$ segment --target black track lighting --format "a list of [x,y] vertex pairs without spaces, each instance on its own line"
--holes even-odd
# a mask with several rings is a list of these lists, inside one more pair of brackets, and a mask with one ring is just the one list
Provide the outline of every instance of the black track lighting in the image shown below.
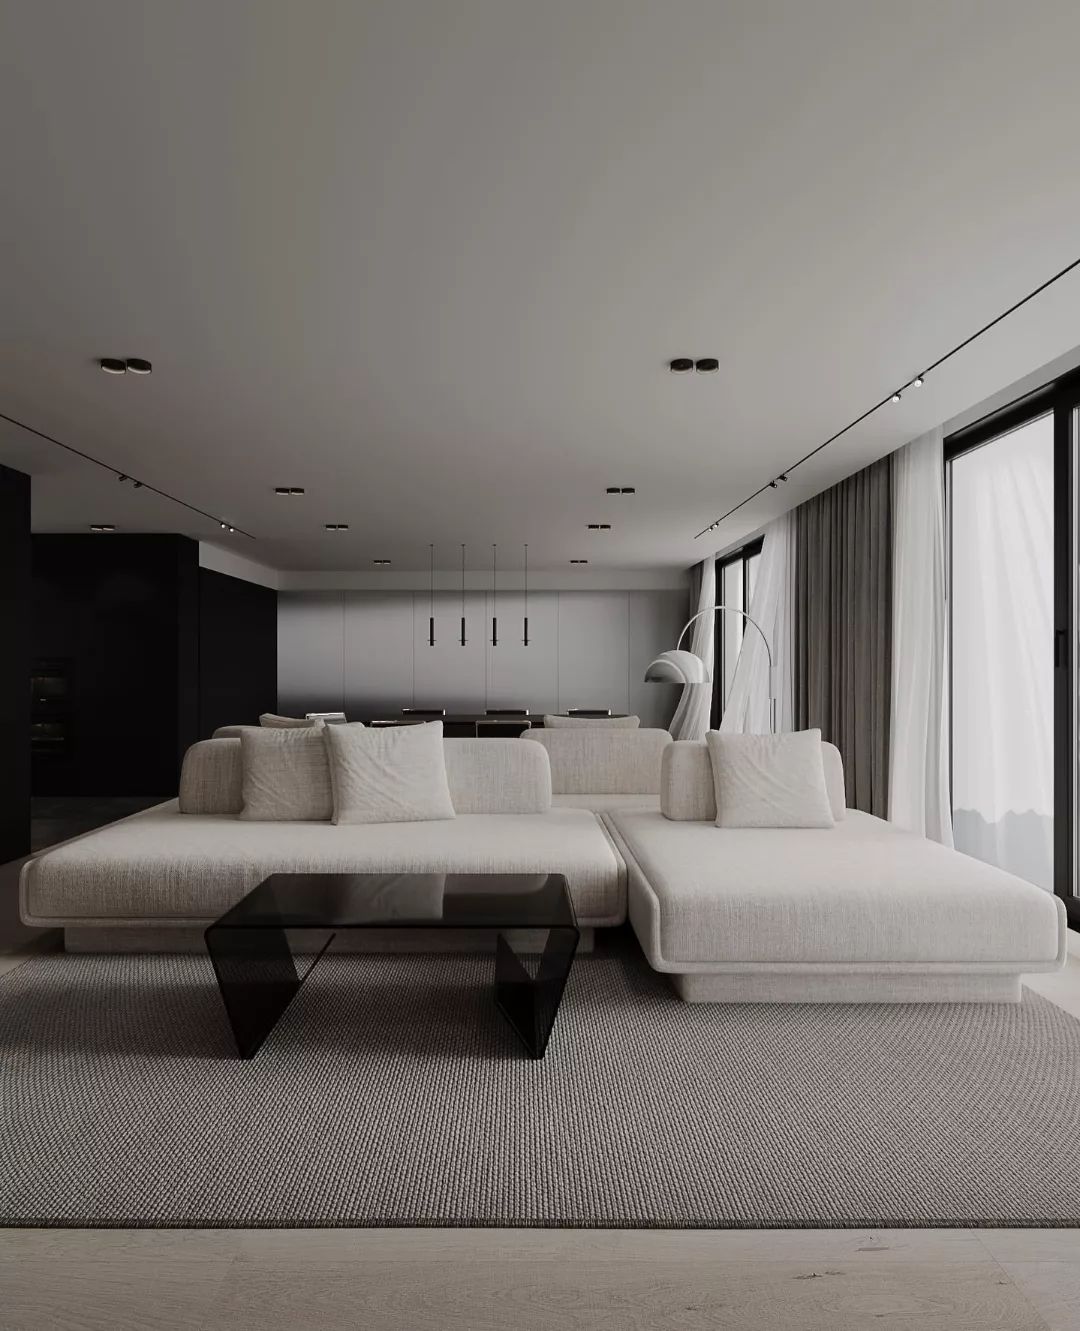
[[916,388],[923,387],[925,380],[922,375],[918,375],[912,382],[912,387]]

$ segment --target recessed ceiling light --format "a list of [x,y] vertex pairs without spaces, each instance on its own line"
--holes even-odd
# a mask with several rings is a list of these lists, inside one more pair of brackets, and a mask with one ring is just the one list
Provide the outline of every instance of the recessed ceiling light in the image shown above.
[[589,563],[589,559],[572,559],[569,561],[571,565],[586,565]]
[[99,366],[102,371],[110,374],[119,375],[125,374],[127,370],[127,365],[124,360],[115,358],[101,358],[99,361]]
[[324,524],[327,531],[346,531],[349,529],[349,525],[345,523],[329,523]]
[[142,358],[128,358],[126,361],[126,369],[131,373],[139,375],[149,375],[152,371],[152,365],[150,361]]
[[373,559],[373,564],[377,566],[389,566],[393,562],[389,559]]
[[90,532],[95,533],[111,533],[116,531],[115,526],[111,524],[91,524],[89,528]]
[[586,524],[589,530],[611,530],[611,524],[609,523],[594,522]]
[[696,360],[695,369],[700,373],[709,373],[717,371],[719,367],[719,362],[717,358],[713,357],[707,357]]
[[304,488],[300,487],[274,487],[274,494],[281,496],[303,496],[305,492]]
[[631,494],[636,494],[636,487],[630,486],[610,486],[606,488],[606,493],[610,495]]
[[692,358],[684,357],[673,358],[669,363],[669,368],[672,373],[686,373],[694,369],[694,362]]

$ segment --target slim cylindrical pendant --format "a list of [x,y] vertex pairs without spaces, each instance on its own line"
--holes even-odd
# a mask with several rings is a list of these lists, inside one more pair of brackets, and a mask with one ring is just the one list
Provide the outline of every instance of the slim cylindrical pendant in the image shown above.
[[492,621],[492,646],[498,646],[497,625],[497,617],[493,616]]
[[466,618],[462,614],[460,622],[460,645],[464,647],[466,644]]
[[435,646],[435,621],[434,616],[429,616],[429,635],[428,640],[429,646]]
[[528,616],[524,616],[524,633],[523,646],[529,646],[529,621]]

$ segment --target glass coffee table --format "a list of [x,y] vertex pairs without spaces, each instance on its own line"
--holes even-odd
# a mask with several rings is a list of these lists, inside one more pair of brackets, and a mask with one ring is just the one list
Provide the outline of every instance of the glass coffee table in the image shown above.
[[[543,1058],[580,937],[566,878],[558,874],[272,874],[205,930],[206,943],[240,1057],[248,1060],[256,1053],[338,932],[351,929],[459,929],[497,931],[493,990],[496,1004],[533,1058]],[[547,937],[533,975],[507,940],[506,930],[547,930]],[[317,931],[329,934],[301,971],[290,941],[291,931]]]

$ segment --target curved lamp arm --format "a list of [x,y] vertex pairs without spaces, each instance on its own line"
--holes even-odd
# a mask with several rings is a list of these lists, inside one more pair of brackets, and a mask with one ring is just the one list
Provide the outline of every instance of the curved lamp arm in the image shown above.
[[703,661],[694,653],[682,650],[682,642],[687,632],[697,620],[708,614],[723,611],[738,614],[757,631],[765,647],[768,666],[768,690],[770,706],[770,724],[772,734],[777,733],[777,703],[774,685],[774,661],[770,643],[763,629],[748,613],[740,608],[718,603],[699,611],[687,622],[680,634],[675,651],[662,653],[646,672],[646,680],[690,683],[709,680],[709,672]]

